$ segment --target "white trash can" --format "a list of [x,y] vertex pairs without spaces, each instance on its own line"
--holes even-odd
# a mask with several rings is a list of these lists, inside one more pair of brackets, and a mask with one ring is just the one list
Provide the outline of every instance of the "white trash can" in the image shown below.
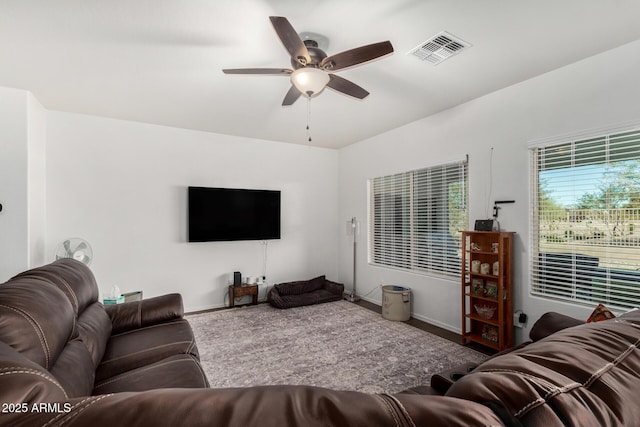
[[407,321],[410,317],[410,311],[411,289],[406,287],[391,285],[382,286],[383,293],[382,304],[382,317],[389,320],[398,321]]

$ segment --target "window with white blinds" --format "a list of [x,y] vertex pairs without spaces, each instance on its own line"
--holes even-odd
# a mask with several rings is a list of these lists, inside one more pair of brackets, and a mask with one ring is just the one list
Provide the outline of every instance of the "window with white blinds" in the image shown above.
[[531,275],[532,293],[547,297],[591,304],[603,303],[609,307],[627,309],[640,306],[640,129],[631,131],[619,132],[592,138],[551,144],[532,148],[532,192],[534,211],[532,225]]
[[369,183],[370,197],[369,261],[373,264],[420,272],[432,272],[453,275],[458,275],[460,271],[460,230],[465,229],[468,223],[467,208],[467,159],[456,162],[418,170],[371,179]]

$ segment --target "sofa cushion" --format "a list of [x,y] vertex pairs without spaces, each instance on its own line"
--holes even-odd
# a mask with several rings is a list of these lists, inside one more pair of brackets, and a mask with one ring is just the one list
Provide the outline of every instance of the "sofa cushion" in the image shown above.
[[103,358],[96,372],[96,381],[101,381],[114,376],[161,360],[174,355],[183,354],[190,354],[199,357],[195,343],[195,339],[189,323],[182,318],[171,322],[150,326],[114,335],[110,338]]
[[180,294],[174,293],[137,301],[128,302],[120,304],[112,304],[104,307],[111,320],[112,324],[112,333],[115,334],[182,318],[184,313],[182,298]]
[[619,319],[622,319],[633,323],[640,324],[640,310],[639,308],[635,308],[619,316]]
[[41,286],[49,285],[58,288],[66,297],[73,309],[77,322],[76,326],[79,334],[91,355],[94,370],[102,358],[108,337],[111,333],[111,322],[102,305],[98,302],[99,292],[95,277],[89,267],[82,263],[73,259],[63,258],[49,264],[23,272],[14,277],[12,281],[27,282]]
[[564,329],[537,342],[485,362],[451,386],[446,395],[481,402],[501,402],[506,412],[523,424],[532,425],[635,425],[640,418],[640,405],[627,403],[637,401],[637,392],[640,388],[640,328],[632,323],[636,318],[629,316],[629,320],[616,319]]
[[69,397],[75,397],[86,396],[90,394],[94,385],[95,371],[89,352],[81,340],[78,338],[69,342],[61,353],[56,362],[50,370],[51,374],[56,378],[63,387]]
[[59,288],[66,296],[73,307],[74,311],[77,315],[81,313],[91,304],[98,301],[99,297],[99,290],[96,282],[95,277],[89,267],[82,263],[73,259],[67,258],[63,258],[51,263],[19,274],[14,278],[43,278],[53,285]]
[[63,401],[69,397],[57,379],[38,364],[29,360],[10,346],[0,341],[0,379],[1,403],[27,403],[30,408],[33,403]]
[[157,362],[96,382],[93,392],[94,395],[110,393],[153,390],[159,388],[208,388],[209,384],[197,358],[191,355],[181,354],[172,356]]
[[98,366],[103,357],[111,331],[111,322],[109,317],[101,304],[96,302],[86,308],[77,320],[77,327],[79,335],[90,354],[94,371]]
[[77,335],[75,328],[75,317],[73,309],[69,301],[59,289],[45,282],[43,283],[27,278],[22,278],[5,283],[0,286],[0,341],[8,344],[27,358],[48,370],[52,367],[70,339]]
[[529,334],[532,341],[538,341],[561,330],[572,327],[584,324],[584,321],[556,312],[547,312],[538,319],[533,326]]

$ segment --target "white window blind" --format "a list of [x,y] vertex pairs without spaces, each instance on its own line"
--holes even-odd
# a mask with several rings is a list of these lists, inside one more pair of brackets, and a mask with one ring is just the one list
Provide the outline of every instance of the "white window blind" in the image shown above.
[[640,306],[640,129],[573,141],[569,141],[537,147],[532,150],[532,201],[533,205],[531,267],[532,293],[546,297],[591,304],[603,303],[609,307],[624,309]]
[[433,272],[454,275],[458,275],[460,271],[460,230],[465,229],[468,223],[467,210],[467,159],[457,162],[388,176],[373,178],[370,182],[370,230],[369,261],[373,264],[420,272]]

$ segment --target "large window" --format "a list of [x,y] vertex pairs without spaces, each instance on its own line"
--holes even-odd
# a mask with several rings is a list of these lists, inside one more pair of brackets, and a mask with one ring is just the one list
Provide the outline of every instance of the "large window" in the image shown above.
[[640,130],[617,132],[592,138],[550,143],[532,149],[532,191],[534,211],[532,225],[531,276],[533,293],[547,297],[591,304],[602,303],[615,308],[624,309],[640,306]]
[[466,229],[468,223],[467,208],[467,159],[453,163],[371,179],[369,183],[370,197],[369,209],[370,215],[370,230],[369,260],[372,264],[422,272],[431,272],[458,275],[460,271],[460,230]]

